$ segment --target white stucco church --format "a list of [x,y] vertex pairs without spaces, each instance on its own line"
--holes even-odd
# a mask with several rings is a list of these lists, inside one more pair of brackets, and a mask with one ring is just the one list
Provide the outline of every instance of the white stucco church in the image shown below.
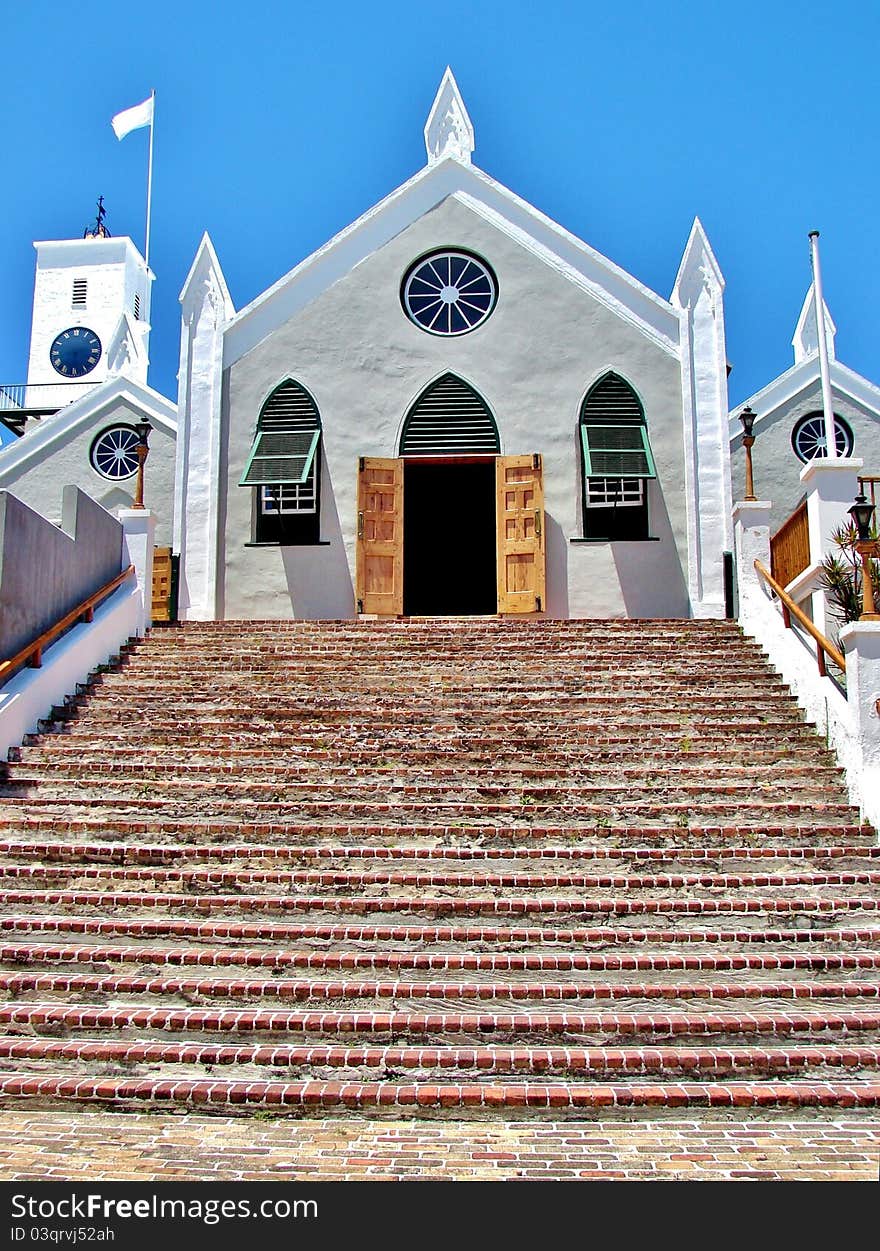
[[700,222],[693,222],[669,298],[656,294],[474,165],[474,128],[451,72],[446,70],[425,126],[426,163],[415,175],[246,306],[236,311],[211,240],[206,233],[183,285],[179,393],[172,402],[146,385],[151,275],[132,241],[93,235],[83,240],[39,243],[30,366],[16,444],[0,453],[0,485],[39,508],[73,481],[109,508],[130,503],[135,461],[130,431],[145,416],[153,426],[145,502],[157,516],[157,538],[180,555],[180,618],[345,618],[363,615],[547,614],[558,617],[707,617],[729,612],[732,503],[723,278]]

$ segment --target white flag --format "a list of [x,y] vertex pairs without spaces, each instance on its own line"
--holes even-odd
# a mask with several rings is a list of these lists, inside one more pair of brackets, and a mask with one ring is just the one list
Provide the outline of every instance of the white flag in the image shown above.
[[111,120],[111,124],[118,139],[122,139],[135,129],[151,126],[153,122],[154,98],[152,93],[147,99],[140,103],[116,114]]

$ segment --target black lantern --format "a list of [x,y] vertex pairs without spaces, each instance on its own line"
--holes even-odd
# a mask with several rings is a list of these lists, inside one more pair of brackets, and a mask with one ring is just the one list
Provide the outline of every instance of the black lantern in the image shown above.
[[738,416],[743,426],[743,444],[745,451],[746,468],[745,501],[754,501],[756,497],[754,491],[752,455],[751,450],[756,438],[753,434],[753,427],[757,414],[747,405]]
[[749,438],[753,437],[753,426],[757,416],[750,406],[746,406],[739,415],[739,419],[743,426],[744,435]]
[[848,511],[848,515],[852,518],[859,542],[869,542],[872,517],[876,508],[861,491],[857,496],[853,504]]
[[149,435],[152,429],[151,423],[145,418],[134,426],[139,440],[139,445],[148,448]]

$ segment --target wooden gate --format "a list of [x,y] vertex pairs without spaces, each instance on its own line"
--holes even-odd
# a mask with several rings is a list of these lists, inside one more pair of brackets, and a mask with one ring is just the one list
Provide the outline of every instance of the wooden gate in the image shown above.
[[402,615],[403,609],[403,512],[404,462],[399,459],[363,457],[359,461],[356,578],[357,609],[359,613],[392,616]]
[[496,457],[497,561],[498,595],[497,611],[502,614],[525,614],[539,612],[545,609],[545,554],[542,462],[540,454]]
[[154,622],[169,622],[175,619],[172,610],[172,598],[173,568],[171,547],[154,547],[151,606],[151,617]]

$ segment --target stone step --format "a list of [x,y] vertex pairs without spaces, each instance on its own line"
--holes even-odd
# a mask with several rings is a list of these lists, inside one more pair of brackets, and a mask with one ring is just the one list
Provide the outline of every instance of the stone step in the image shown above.
[[0,838],[0,855],[8,861],[79,862],[85,864],[204,866],[209,861],[222,871],[235,872],[235,862],[246,862],[248,867],[290,862],[345,868],[378,862],[385,869],[394,861],[404,870],[446,871],[461,864],[503,870],[539,869],[542,861],[555,864],[566,872],[572,864],[615,869],[632,865],[642,869],[670,871],[684,867],[731,873],[742,869],[747,872],[798,873],[805,871],[874,871],[880,856],[880,846],[838,845],[780,847],[720,845],[701,847],[598,846],[589,843],[567,846],[485,846],[478,843],[453,846],[432,845],[270,844],[249,843],[159,844],[122,844],[115,842],[18,841]]
[[554,954],[572,946],[580,953],[594,946],[604,952],[607,947],[644,948],[668,951],[670,947],[709,947],[712,953],[730,947],[738,954],[742,948],[770,946],[774,952],[840,946],[848,950],[875,947],[880,935],[878,924],[828,925],[793,926],[701,925],[668,929],[600,925],[567,927],[483,924],[325,923],[262,920],[258,922],[222,919],[200,920],[172,917],[100,917],[62,914],[0,915],[0,934],[70,934],[92,939],[116,936],[145,940],[168,939],[208,942],[244,941],[255,945],[302,942],[319,944],[366,943],[379,950],[384,944],[401,944],[415,949],[424,944],[434,947],[452,946],[457,953],[475,943],[481,951],[491,946],[509,947],[518,952],[551,947]]
[[362,1070],[377,1071],[390,1080],[407,1071],[424,1081],[438,1076],[482,1080],[497,1075],[548,1074],[584,1082],[629,1076],[705,1079],[722,1077],[814,1074],[821,1079],[830,1073],[845,1078],[854,1071],[872,1075],[880,1066],[880,1047],[860,1043],[715,1047],[572,1047],[349,1046],[329,1045],[197,1043],[190,1041],[142,1041],[111,1038],[103,1041],[40,1039],[0,1039],[0,1062],[13,1071],[23,1065],[37,1073],[62,1060],[66,1070],[85,1073],[90,1065],[112,1066],[117,1070],[161,1066],[166,1075],[173,1071],[192,1078],[194,1068],[202,1074],[219,1066],[265,1079],[265,1069],[287,1070],[287,1077],[345,1076],[358,1082]]
[[158,845],[180,841],[203,845],[208,840],[223,853],[227,842],[239,846],[241,839],[251,839],[254,845],[287,847],[293,850],[327,839],[369,844],[373,838],[393,842],[396,848],[412,847],[433,849],[473,844],[501,852],[522,847],[525,851],[605,848],[615,852],[634,846],[657,850],[704,848],[728,839],[730,846],[753,846],[756,851],[807,848],[818,852],[843,840],[852,847],[874,848],[878,843],[873,828],[850,822],[801,824],[794,820],[773,824],[763,821],[746,824],[703,824],[689,819],[688,825],[625,824],[601,814],[586,825],[551,825],[539,821],[514,823],[499,825],[486,820],[461,820],[451,824],[396,824],[361,821],[347,822],[265,821],[163,817],[106,814],[71,817],[56,811],[38,816],[30,803],[0,818],[0,836],[26,835],[42,841],[66,836],[90,842],[98,838],[127,844],[148,838]]
[[[303,788],[353,788],[361,783],[367,792],[377,787],[400,789],[442,787],[468,791],[477,788],[488,793],[511,791],[572,791],[599,786],[638,788],[690,785],[706,766],[704,760],[666,762],[660,767],[654,761],[638,766],[585,763],[550,766],[539,763],[488,767],[479,762],[458,764],[384,763],[374,758],[363,763],[353,779],[351,763],[328,766],[328,761],[252,759],[246,762],[221,759],[187,760],[186,775],[197,783],[267,786],[283,784]],[[14,794],[14,788],[69,785],[71,779],[91,785],[109,783],[115,786],[146,780],[171,784],[179,782],[179,764],[169,757],[134,760],[114,754],[88,759],[65,760],[57,754],[35,759],[32,747],[22,763],[0,765],[0,776],[6,776],[3,794]],[[715,761],[712,778],[722,786],[760,788],[810,787],[824,793],[833,788],[843,793],[838,769],[831,765],[787,761],[749,766]]]
[[449,888],[455,890],[480,889],[523,890],[535,892],[576,890],[648,892],[668,889],[789,890],[796,888],[833,888],[845,897],[844,889],[880,884],[880,870],[814,871],[795,873],[671,873],[591,874],[560,871],[545,873],[434,870],[430,871],[335,869],[302,870],[234,868],[185,868],[72,865],[11,865],[0,863],[0,888],[7,883],[44,888],[51,883],[94,883],[98,889],[112,889],[114,883],[123,882],[128,886],[179,886],[198,890],[235,886],[245,892],[257,887],[286,887],[289,891],[326,888],[354,891],[381,886],[411,889]]
[[512,1038],[581,1040],[583,1045],[613,1045],[617,1038],[641,1040],[644,1046],[662,1039],[675,1039],[679,1045],[688,1040],[715,1039],[717,1044],[750,1036],[789,1039],[819,1034],[830,1043],[855,1034],[867,1044],[880,1043],[880,1010],[876,1007],[777,1008],[765,1011],[714,1010],[710,1012],[686,1011],[654,1007],[649,1011],[462,1011],[444,1008],[433,1011],[388,1009],[359,1011],[323,1009],[162,1006],[134,1005],[114,1006],[62,1003],[0,1003],[0,1027],[14,1032],[24,1029],[34,1035],[74,1031],[84,1034],[142,1031],[162,1031],[205,1038],[217,1033],[227,1038],[258,1036],[282,1039],[289,1034],[324,1037],[385,1036],[403,1042],[411,1039],[438,1045]]
[[467,973],[471,978],[494,977],[501,973],[523,976],[625,972],[675,976],[685,972],[715,974],[736,972],[738,978],[774,973],[816,975],[849,972],[861,974],[880,969],[880,953],[865,950],[840,953],[803,951],[694,954],[679,952],[616,954],[605,952],[536,953],[387,951],[377,950],[319,951],[257,947],[239,948],[161,946],[159,940],[146,946],[109,946],[97,943],[72,945],[26,942],[0,944],[0,961],[15,968],[78,965],[86,970],[96,964],[136,969],[142,966],[258,969],[288,972],[292,970],[409,972],[418,975],[457,972]]
[[350,976],[342,980],[246,976],[232,977],[117,971],[107,974],[85,970],[0,971],[0,995],[21,1006],[33,997],[47,998],[75,994],[93,1004],[125,998],[133,1007],[147,999],[186,1005],[218,999],[248,1005],[265,1001],[302,1003],[317,1010],[327,1004],[383,1011],[391,1000],[395,1009],[409,1001],[459,1004],[471,1001],[491,1003],[494,1011],[505,1012],[529,1011],[547,1004],[565,1003],[568,1011],[606,1002],[617,1002],[636,1012],[664,1011],[697,1003],[748,1000],[761,1012],[787,1008],[791,1001],[809,1005],[810,1011],[839,1012],[842,1001],[858,1001],[860,1009],[880,999],[880,979],[865,980],[864,974],[847,981],[802,979],[717,980],[674,977],[644,981],[555,978],[504,980],[381,980]]
[[554,1117],[600,1111],[604,1117],[618,1109],[651,1108],[652,1112],[698,1108],[869,1108],[880,1104],[880,1084],[871,1082],[831,1081],[704,1082],[619,1082],[614,1084],[528,1081],[512,1083],[443,1083],[230,1081],[216,1078],[188,1079],[82,1077],[59,1074],[20,1075],[0,1073],[0,1097],[6,1102],[38,1102],[40,1108],[69,1102],[134,1108],[222,1108],[227,1114],[254,1109],[335,1112],[356,1110],[399,1117],[402,1112],[433,1111],[455,1115],[503,1110],[512,1113],[551,1109]]
[[170,915],[177,911],[206,914],[222,911],[226,916],[280,913],[310,915],[314,917],[355,916],[367,919],[391,916],[474,916],[524,918],[539,916],[580,917],[605,916],[625,917],[664,916],[674,923],[681,917],[733,917],[759,923],[767,916],[807,917],[845,916],[872,920],[880,909],[880,896],[861,893],[844,894],[840,889],[830,896],[799,894],[724,897],[669,897],[665,891],[636,898],[629,894],[604,898],[554,895],[546,897],[499,895],[369,896],[325,895],[192,893],[148,891],[28,890],[4,889],[0,891],[0,912],[12,909],[71,908],[81,915],[93,915],[95,910],[162,911]]
[[207,776],[187,773],[184,779],[166,774],[127,778],[95,772],[55,778],[35,773],[18,772],[0,788],[0,815],[19,800],[33,801],[34,809],[54,803],[67,805],[100,803],[126,807],[149,798],[150,804],[203,805],[207,800],[216,813],[247,801],[248,808],[291,807],[308,810],[318,805],[343,811],[372,810],[385,805],[417,813],[485,810],[515,812],[524,807],[578,814],[591,812],[597,805],[638,812],[658,805],[677,812],[682,804],[715,810],[724,800],[742,812],[758,806],[779,805],[789,810],[794,806],[827,811],[831,802],[849,810],[848,798],[837,782],[823,784],[808,773],[774,782],[712,779],[712,783],[696,771],[675,777],[662,773],[635,786],[629,781],[580,779],[569,784],[516,781],[506,784],[475,780],[403,781],[390,776],[373,780],[350,778],[345,781],[240,778],[233,775]]
[[15,829],[19,818],[32,822],[42,817],[52,825],[61,820],[87,820],[95,829],[107,824],[117,813],[124,819],[140,822],[145,830],[183,819],[198,820],[208,809],[214,822],[246,823],[297,826],[322,820],[335,827],[341,822],[372,824],[383,818],[386,826],[424,824],[438,819],[470,825],[482,821],[507,820],[512,825],[531,814],[542,823],[575,830],[586,824],[624,825],[641,837],[641,829],[665,823],[666,830],[741,822],[740,827],[757,826],[845,828],[857,822],[858,810],[845,803],[763,799],[712,801],[684,793],[666,800],[654,799],[616,800],[601,794],[592,802],[570,803],[541,801],[512,803],[464,801],[346,800],[257,800],[247,797],[218,799],[210,795],[158,797],[147,787],[141,796],[109,795],[0,798],[0,831]]

